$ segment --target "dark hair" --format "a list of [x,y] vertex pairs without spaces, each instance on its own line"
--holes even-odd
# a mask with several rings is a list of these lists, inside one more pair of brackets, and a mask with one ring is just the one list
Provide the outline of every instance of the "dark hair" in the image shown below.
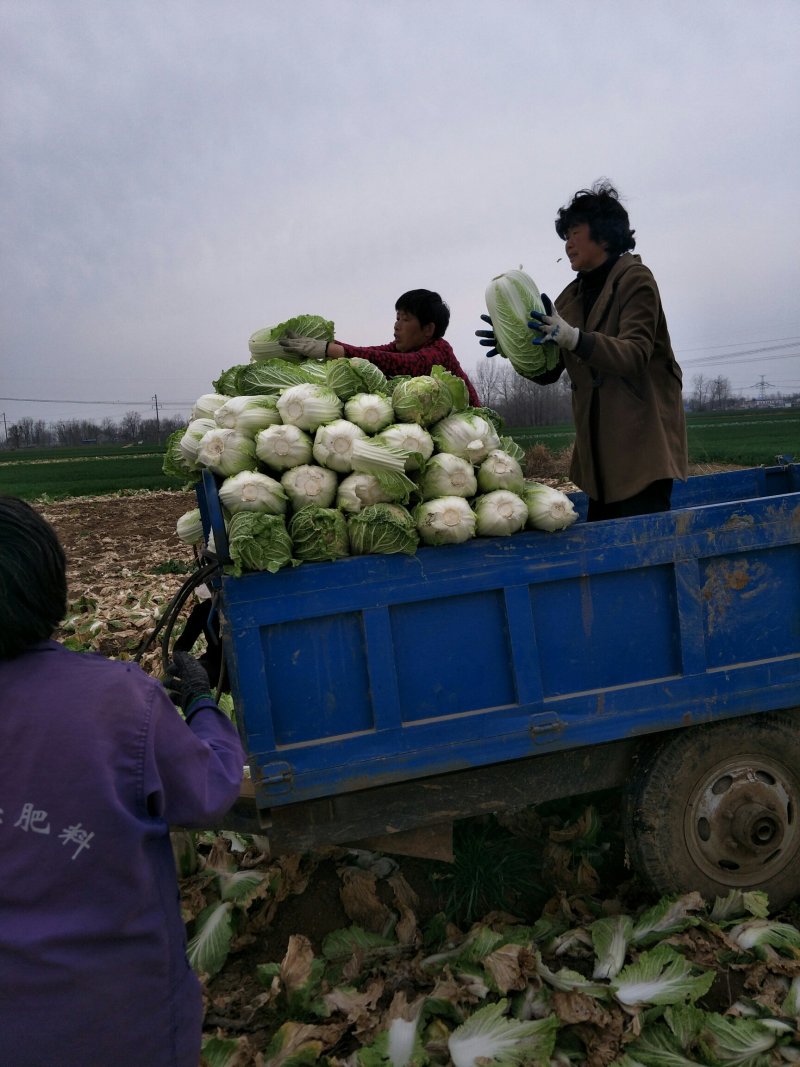
[[66,613],[67,602],[66,557],[56,534],[48,522],[27,503],[14,497],[0,496],[0,660],[14,658],[36,643],[49,639]]
[[628,213],[621,203],[618,192],[606,178],[593,183],[591,190],[583,189],[578,191],[567,206],[560,208],[555,224],[556,231],[561,240],[566,240],[568,230],[575,225],[588,222],[591,239],[606,247],[610,256],[616,257],[624,252],[635,248],[634,230],[630,228]]
[[395,311],[402,311],[415,316],[423,328],[430,323],[434,323],[434,331],[433,340],[444,336],[450,320],[450,309],[438,293],[425,289],[416,289],[407,292],[400,296],[395,305]]

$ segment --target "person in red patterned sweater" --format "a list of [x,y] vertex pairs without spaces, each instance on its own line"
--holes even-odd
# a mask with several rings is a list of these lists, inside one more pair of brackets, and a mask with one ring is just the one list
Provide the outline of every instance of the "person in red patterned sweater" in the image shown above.
[[330,342],[302,337],[280,339],[280,344],[284,349],[311,359],[363,358],[375,365],[387,376],[403,375],[418,376],[430,374],[432,367],[437,364],[465,381],[469,394],[470,405],[476,407],[482,406],[477,391],[459,363],[451,346],[444,338],[450,316],[449,308],[438,293],[425,289],[415,289],[400,295],[395,305],[396,315],[393,341],[384,345],[361,347],[334,340]]

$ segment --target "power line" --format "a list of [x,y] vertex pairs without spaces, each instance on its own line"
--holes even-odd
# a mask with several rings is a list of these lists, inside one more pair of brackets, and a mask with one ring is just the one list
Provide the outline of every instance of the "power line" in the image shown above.
[[[34,398],[6,397],[0,397],[0,401],[5,402],[59,404],[107,406],[149,407],[153,403],[152,399],[145,401],[77,400]],[[158,401],[160,407],[192,407],[195,401]]]
[[[720,348],[737,347],[744,344],[751,345],[755,345],[760,342],[755,339],[751,341],[728,342],[715,345],[700,346],[696,348],[681,350],[688,352],[703,351]],[[797,337],[785,338],[759,339],[763,345],[775,345],[776,348],[784,347],[788,344],[795,344],[800,343],[800,338]],[[757,349],[758,352],[763,349]]]

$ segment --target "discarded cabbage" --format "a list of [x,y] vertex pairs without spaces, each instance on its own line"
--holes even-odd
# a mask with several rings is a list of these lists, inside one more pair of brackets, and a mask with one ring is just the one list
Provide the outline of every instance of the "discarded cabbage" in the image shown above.
[[511,270],[493,278],[486,289],[485,298],[499,353],[508,359],[515,371],[523,377],[533,378],[556,366],[560,358],[558,346],[552,341],[539,346],[532,343],[535,335],[527,325],[533,310],[544,312],[544,308],[538,288],[532,278],[521,270]]
[[572,502],[567,495],[559,490],[537,482],[527,482],[521,494],[528,508],[528,527],[551,532],[567,528],[578,519],[578,515]]
[[390,554],[402,553],[415,554],[419,537],[414,520],[409,511],[400,505],[391,503],[375,503],[352,515],[348,521],[348,531],[351,551],[354,555],[375,553]]
[[528,510],[524,500],[515,493],[501,489],[492,491],[477,497],[474,503],[476,518],[476,532],[478,536],[504,536],[513,534],[524,529],[528,516]]
[[432,545],[455,544],[462,543],[474,537],[476,530],[476,516],[469,504],[462,496],[446,496],[422,502],[415,507],[412,514],[421,539],[425,544]]

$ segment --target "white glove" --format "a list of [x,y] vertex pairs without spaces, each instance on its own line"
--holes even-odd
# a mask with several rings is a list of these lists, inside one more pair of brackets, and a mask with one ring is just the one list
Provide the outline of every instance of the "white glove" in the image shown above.
[[285,336],[279,339],[279,344],[284,350],[301,356],[305,359],[325,360],[328,342],[322,340],[305,337],[298,337],[289,332]]
[[531,319],[528,323],[529,328],[541,333],[541,337],[532,338],[533,345],[539,345],[549,342],[554,342],[560,347],[570,351],[574,351],[580,338],[580,333],[579,329],[570,325],[558,314],[549,298],[546,294],[542,294],[542,300],[546,312],[531,311]]

